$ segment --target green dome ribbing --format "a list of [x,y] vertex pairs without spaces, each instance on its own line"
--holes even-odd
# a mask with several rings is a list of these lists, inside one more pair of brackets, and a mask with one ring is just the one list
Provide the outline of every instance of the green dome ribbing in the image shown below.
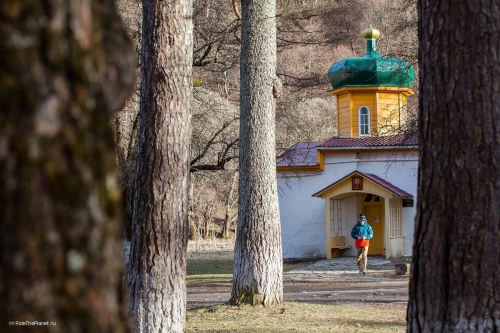
[[369,28],[364,31],[363,34],[367,41],[367,51],[362,57],[356,58],[348,58],[333,64],[330,68],[328,73],[328,77],[333,89],[340,88],[346,86],[386,86],[409,87],[414,79],[414,71],[411,65],[406,61],[396,58],[383,58],[376,50],[376,40],[380,34],[377,29]]

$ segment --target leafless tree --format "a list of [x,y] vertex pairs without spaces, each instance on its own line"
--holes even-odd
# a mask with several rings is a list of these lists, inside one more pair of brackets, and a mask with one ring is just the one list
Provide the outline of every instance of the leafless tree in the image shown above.
[[238,197],[235,189],[237,182],[237,177],[238,173],[236,169],[229,169],[215,172],[211,171],[202,171],[191,174],[191,182],[190,209],[192,216],[193,225],[196,230],[196,236],[198,234],[204,238],[211,235],[220,236],[227,238],[231,237],[230,229],[233,223],[235,216],[233,207]]
[[223,226],[222,237],[226,239],[230,237],[230,227],[232,223],[234,218],[233,213],[233,206],[237,201],[237,195],[235,199],[234,192],[238,179],[238,175],[239,175],[238,171],[235,171],[232,176],[230,185],[229,192],[226,197],[226,206],[225,217]]
[[239,121],[239,114],[237,108],[218,94],[201,88],[196,88],[193,93],[192,118],[193,129],[191,139],[191,172],[195,172],[205,170],[211,171],[224,170],[230,162],[238,158],[238,151],[239,137],[238,133]]
[[302,101],[294,106],[289,107],[276,123],[276,136],[277,154],[281,154],[297,142],[302,142],[323,141],[337,134],[336,131],[337,126],[336,103],[335,97],[329,97],[327,98],[315,98]]

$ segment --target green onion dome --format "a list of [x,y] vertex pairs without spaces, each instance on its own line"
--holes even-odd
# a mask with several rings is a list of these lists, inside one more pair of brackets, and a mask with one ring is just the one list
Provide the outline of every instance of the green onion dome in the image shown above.
[[346,86],[386,86],[409,87],[414,79],[414,71],[411,65],[407,62],[397,58],[383,58],[376,50],[376,41],[380,35],[380,31],[371,27],[362,32],[367,42],[367,51],[362,57],[356,58],[348,58],[335,63],[329,68],[328,77],[333,89],[340,88]]

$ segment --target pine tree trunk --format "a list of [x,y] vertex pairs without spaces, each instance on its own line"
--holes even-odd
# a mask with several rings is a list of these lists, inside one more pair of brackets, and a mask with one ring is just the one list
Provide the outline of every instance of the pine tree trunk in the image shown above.
[[238,224],[235,248],[235,260],[232,292],[230,303],[238,305],[243,303],[268,305],[281,304],[283,299],[282,284],[282,263],[281,236],[277,192],[275,157],[275,145],[274,126],[275,104],[273,96],[273,83],[275,79],[276,53],[276,21],[275,16],[276,4],[274,0],[242,0],[242,44],[240,66],[241,83],[240,102],[240,139]]
[[189,233],[188,210],[188,194],[190,122],[192,47],[192,29],[191,24],[192,8],[190,0],[170,1],[155,1],[143,2],[143,15],[140,122],[136,178],[135,182],[131,253],[128,269],[127,282],[129,290],[129,310],[137,332],[183,332],[185,324],[186,294],[185,279],[187,243]]
[[[134,86],[136,57],[132,45],[126,36],[112,0],[74,1],[29,1],[7,0],[0,4],[0,67],[0,325],[0,332],[128,332],[127,318],[123,301],[123,262],[121,252],[121,217],[120,188],[116,173],[116,154],[110,122],[112,113],[120,109]],[[49,322],[49,326],[9,326],[10,321]]]
[[408,332],[500,332],[500,280],[498,276],[500,269],[500,139],[499,118],[500,110],[500,1],[470,0],[450,1],[421,0],[419,4],[420,66],[420,113],[419,117],[420,139],[419,197],[409,294],[408,319]]

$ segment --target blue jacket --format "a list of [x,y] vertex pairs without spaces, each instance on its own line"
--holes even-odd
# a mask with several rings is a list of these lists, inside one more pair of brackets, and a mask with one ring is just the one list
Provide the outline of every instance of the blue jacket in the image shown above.
[[356,239],[360,236],[364,236],[366,240],[370,240],[373,236],[373,232],[372,227],[367,223],[369,222],[365,221],[364,225],[361,225],[359,221],[353,226],[351,233],[351,238]]

